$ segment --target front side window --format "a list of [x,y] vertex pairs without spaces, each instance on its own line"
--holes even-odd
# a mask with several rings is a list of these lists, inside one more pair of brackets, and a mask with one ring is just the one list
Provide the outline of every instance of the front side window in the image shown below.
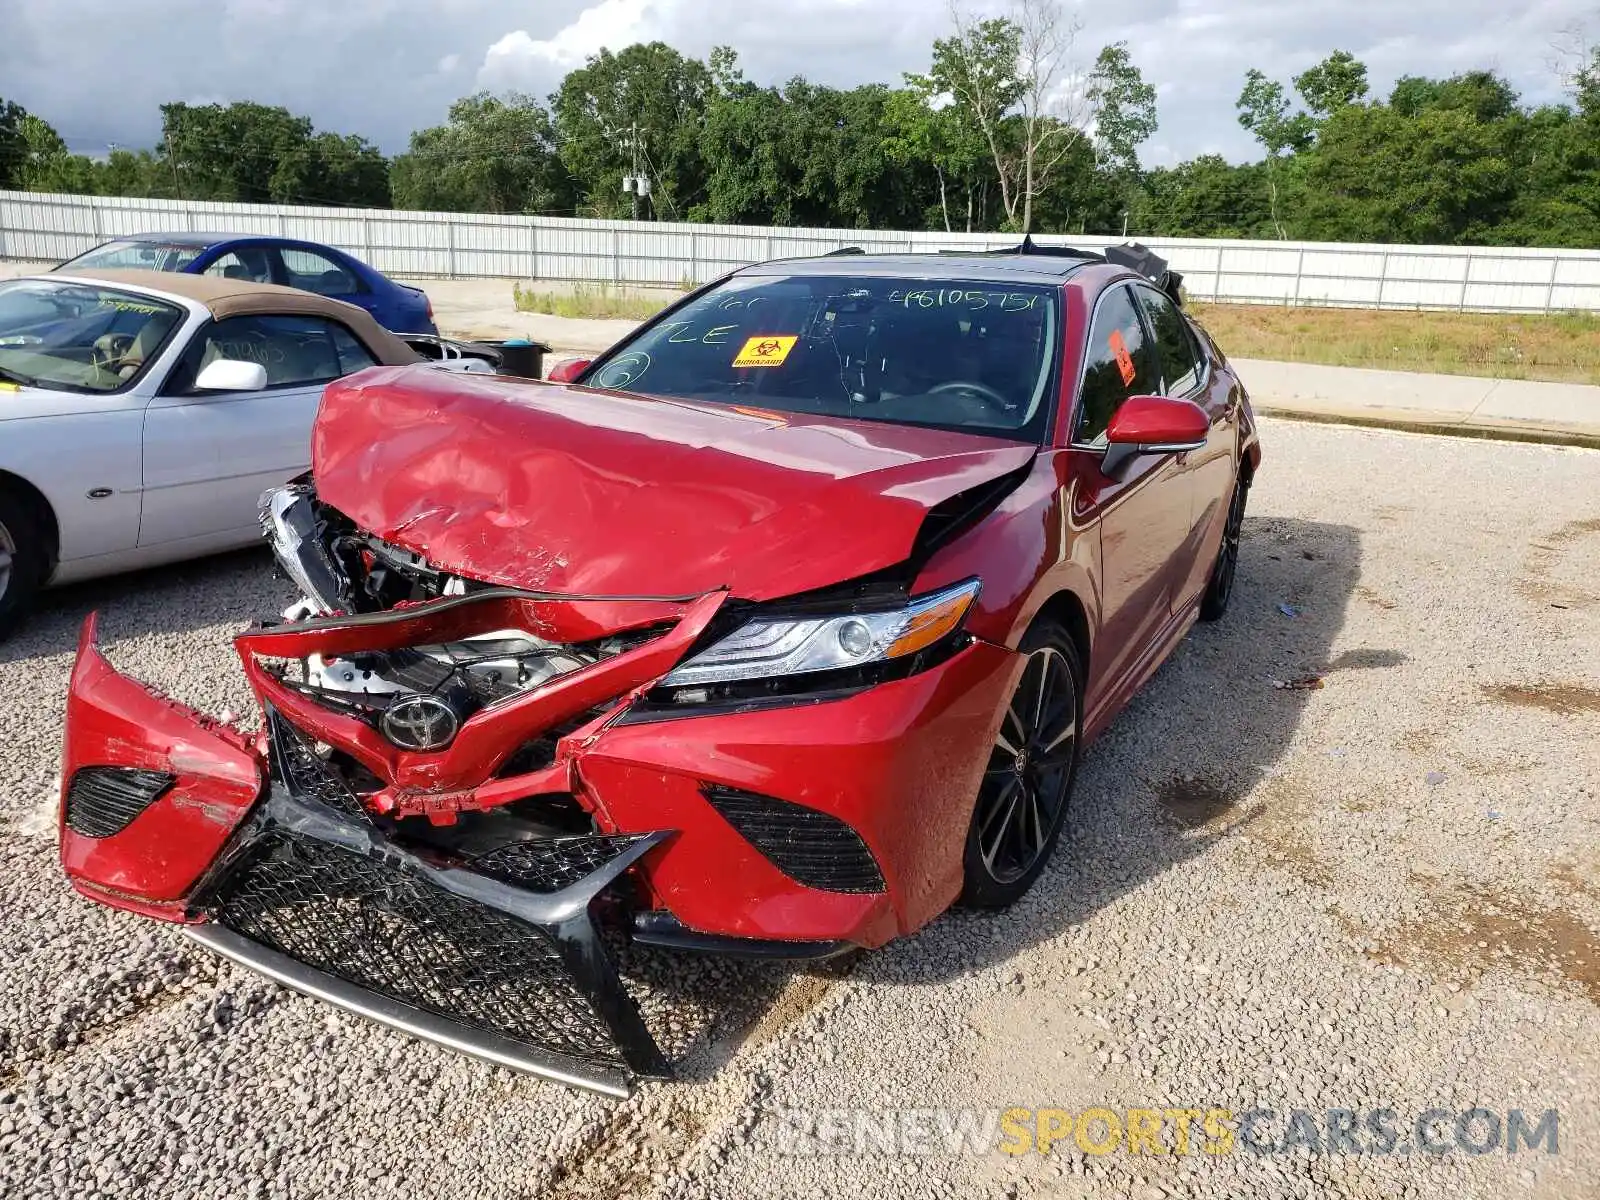
[[1106,441],[1106,430],[1117,408],[1130,396],[1159,394],[1161,387],[1161,368],[1128,288],[1120,285],[1104,296],[1095,310],[1085,354],[1085,366],[1074,442],[1101,447]]
[[922,425],[1038,442],[1048,429],[1054,392],[1058,288],[1005,282],[797,275],[737,277],[701,296],[615,350],[586,374],[582,382],[594,386],[779,412]]
[[0,285],[0,383],[33,385],[49,389],[88,392],[114,392],[130,385],[140,377],[185,318],[183,308],[139,294],[88,284],[20,279]]
[[1140,301],[1149,319],[1163,371],[1164,395],[1180,398],[1186,397],[1195,390],[1201,380],[1202,366],[1195,339],[1185,318],[1168,297],[1152,289],[1140,286],[1137,290]]
[[286,281],[289,286],[327,296],[340,296],[352,294],[359,290],[358,284],[351,272],[327,256],[302,249],[284,248],[279,252],[286,272]]
[[[221,359],[256,363],[266,368],[268,389],[325,384],[357,368],[372,365],[372,358],[344,328],[327,319],[308,316],[262,315],[234,317],[216,321],[197,335],[168,390],[182,393],[190,390],[201,371],[212,362]],[[351,365],[345,365],[347,355]]]
[[63,264],[57,271],[119,269],[135,269],[169,271],[181,271],[200,255],[206,247],[190,244],[178,244],[144,241],[123,240],[109,242]]

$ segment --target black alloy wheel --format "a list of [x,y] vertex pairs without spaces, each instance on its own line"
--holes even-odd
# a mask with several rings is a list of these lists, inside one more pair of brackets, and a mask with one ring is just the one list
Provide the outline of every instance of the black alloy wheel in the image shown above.
[[1023,895],[1042,872],[1061,834],[1077,764],[1081,727],[1081,670],[1076,646],[1064,629],[1050,621],[1031,629],[1021,648],[1028,657],[1001,723],[982,778],[965,849],[963,903],[975,907],[995,908],[1007,906]]
[[1218,621],[1227,611],[1234,585],[1238,564],[1242,526],[1246,509],[1249,481],[1241,476],[1236,478],[1222,540],[1206,591],[1202,599],[1199,616],[1202,621]]

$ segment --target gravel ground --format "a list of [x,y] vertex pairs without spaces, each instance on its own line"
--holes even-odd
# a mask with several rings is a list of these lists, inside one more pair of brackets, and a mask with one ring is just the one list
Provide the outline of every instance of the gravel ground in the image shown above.
[[[1029,898],[1005,915],[949,915],[915,938],[828,973],[675,961],[664,994],[676,998],[685,1082],[646,1087],[625,1103],[596,1099],[412,1043],[211,960],[168,929],[76,900],[56,867],[51,793],[70,650],[82,615],[99,607],[110,657],[123,667],[210,711],[249,708],[227,639],[248,617],[289,599],[250,553],[61,591],[0,658],[0,1193],[8,1197],[456,1197],[934,1195],[1582,1197],[1600,1188],[1600,453],[1269,422],[1230,619],[1196,631],[1084,763],[1069,843]],[[1403,1125],[1424,1108],[1560,1110],[1560,1153],[1425,1156],[1085,1155],[1067,1140],[1050,1155],[785,1155],[783,1132],[827,1110],[1013,1107],[1395,1108]],[[1273,687],[1315,673],[1320,691]]]

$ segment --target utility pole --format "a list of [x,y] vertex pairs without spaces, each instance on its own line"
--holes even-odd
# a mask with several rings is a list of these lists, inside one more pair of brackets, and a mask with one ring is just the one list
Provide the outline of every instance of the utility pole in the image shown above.
[[632,191],[632,220],[639,221],[641,214],[641,189],[639,185],[639,134],[637,121],[631,126],[630,145],[632,156],[632,168],[631,173],[634,183]]
[[176,197],[180,202],[184,199],[177,165],[173,150],[171,133],[169,129],[165,134],[165,144],[175,186]]

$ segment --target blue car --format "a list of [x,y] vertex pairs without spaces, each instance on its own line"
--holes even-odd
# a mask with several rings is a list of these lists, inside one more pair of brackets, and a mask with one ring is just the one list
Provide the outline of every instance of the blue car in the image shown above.
[[337,249],[315,243],[271,236],[185,232],[136,234],[107,242],[55,268],[59,271],[115,269],[146,269],[210,275],[288,286],[354,304],[368,311],[379,323],[395,333],[437,335],[432,306],[424,291],[395,283],[366,264]]

